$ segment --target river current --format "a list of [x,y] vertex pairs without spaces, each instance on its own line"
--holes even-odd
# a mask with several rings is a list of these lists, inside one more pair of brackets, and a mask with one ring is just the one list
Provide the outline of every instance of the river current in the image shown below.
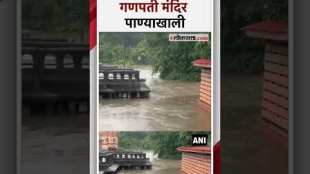
[[178,81],[172,80],[163,80],[158,77],[158,74],[152,74],[152,68],[149,66],[139,66],[134,68],[140,71],[140,77],[146,79],[146,83],[151,90],[150,97],[147,99],[112,99],[100,100],[99,109],[99,129],[102,131],[106,130],[123,131],[157,131],[161,130],[186,131],[208,131],[211,127],[211,113],[203,110],[199,107],[199,82]]

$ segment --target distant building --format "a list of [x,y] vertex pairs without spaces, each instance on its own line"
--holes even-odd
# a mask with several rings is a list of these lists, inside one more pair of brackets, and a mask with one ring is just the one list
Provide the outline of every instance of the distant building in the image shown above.
[[100,138],[99,140],[100,146],[100,150],[114,150],[118,149],[118,134],[119,133],[115,132],[104,131],[99,133]]
[[176,149],[182,153],[181,170],[181,174],[211,174],[211,150],[209,146],[197,146],[187,147],[183,146]]
[[201,72],[200,92],[200,99],[202,107],[208,111],[211,111],[211,86],[212,82],[211,75],[211,60],[207,58],[201,58],[192,62],[193,66],[194,66],[198,67],[202,69]]

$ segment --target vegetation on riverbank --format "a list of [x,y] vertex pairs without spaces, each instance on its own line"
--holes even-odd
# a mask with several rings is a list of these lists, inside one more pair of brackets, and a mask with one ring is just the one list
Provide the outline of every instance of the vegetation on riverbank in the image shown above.
[[237,0],[233,1],[227,0],[223,0],[222,4],[221,13],[221,60],[222,70],[226,72],[238,72],[255,73],[259,73],[263,71],[263,62],[264,44],[262,40],[257,40],[250,38],[246,37],[244,33],[241,28],[246,26],[252,24],[266,20],[284,21],[288,21],[288,0]]
[[22,20],[23,18],[22,27],[24,29],[28,29],[37,31],[60,32],[86,32],[88,29],[88,19],[89,21],[88,15],[89,11],[88,4],[89,4],[87,0],[70,0],[66,1],[60,0],[46,0],[42,1],[32,0],[22,0]]
[[[146,150],[150,150],[157,154],[159,158],[166,159],[180,159],[182,154],[177,151],[177,147],[184,146],[191,146],[191,135],[198,132],[120,132],[119,135],[119,148],[124,150],[129,149]],[[205,132],[199,132],[200,133],[210,134],[211,133]],[[209,135],[209,144],[211,138]]]
[[125,67],[132,65],[152,65],[154,73],[160,73],[160,78],[170,80],[178,80],[195,81],[199,80],[200,69],[193,67],[192,62],[193,61],[199,58],[204,57],[210,58],[211,54],[211,45],[209,41],[208,43],[202,42],[170,42],[168,37],[170,33],[101,33],[99,41],[100,46],[99,51],[100,63],[121,65]]

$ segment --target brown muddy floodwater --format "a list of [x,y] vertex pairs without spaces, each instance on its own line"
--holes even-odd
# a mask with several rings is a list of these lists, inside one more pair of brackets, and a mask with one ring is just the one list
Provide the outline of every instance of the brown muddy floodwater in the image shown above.
[[[150,158],[150,162],[152,163],[152,169],[148,170],[125,170],[118,172],[121,174],[179,174],[180,172],[181,165],[181,161],[179,160],[175,160],[161,159],[156,156],[152,151],[143,151],[142,152],[146,153],[147,158]],[[137,151],[141,152],[142,151],[140,150]]]
[[152,70],[150,66],[135,67],[135,69],[140,70],[140,77],[146,79],[146,83],[151,90],[150,97],[147,99],[112,99],[100,100],[99,111],[99,129],[102,131],[106,130],[123,131],[131,131],[174,130],[187,130],[197,131],[202,130],[207,131],[211,129],[211,113],[203,110],[199,107],[199,82],[174,81],[170,80],[163,80],[158,78],[158,74],[152,75]]

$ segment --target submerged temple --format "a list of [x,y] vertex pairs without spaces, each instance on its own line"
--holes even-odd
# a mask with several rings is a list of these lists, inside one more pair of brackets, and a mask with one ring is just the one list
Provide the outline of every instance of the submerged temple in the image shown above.
[[115,66],[99,64],[99,93],[101,98],[109,99],[128,98],[148,98],[151,91],[150,89],[145,83],[146,80],[140,78],[140,72],[137,70],[132,69],[128,68],[120,68]]
[[140,152],[128,151],[120,150],[118,147],[118,134],[117,132],[109,131],[99,132],[100,140],[100,144],[99,149],[100,147],[99,156],[99,169],[100,173],[111,174],[115,174],[122,170],[144,170],[151,169],[152,165],[149,158],[146,157],[146,153]]

